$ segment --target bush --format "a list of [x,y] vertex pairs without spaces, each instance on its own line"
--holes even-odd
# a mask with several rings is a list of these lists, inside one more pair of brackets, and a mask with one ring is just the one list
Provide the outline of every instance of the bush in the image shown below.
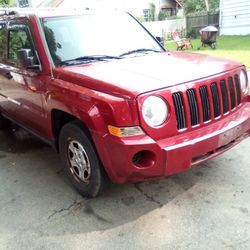
[[158,20],[161,21],[166,20],[167,17],[166,12],[165,12],[161,10],[158,15]]
[[187,30],[187,37],[190,38],[194,39],[198,37],[197,32],[195,28],[189,28],[191,29]]

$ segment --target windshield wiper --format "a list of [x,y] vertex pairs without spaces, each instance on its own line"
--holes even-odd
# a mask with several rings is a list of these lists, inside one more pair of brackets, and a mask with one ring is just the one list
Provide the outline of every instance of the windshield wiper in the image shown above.
[[76,58],[63,61],[62,60],[59,64],[59,66],[66,65],[74,65],[84,63],[89,63],[91,61],[103,61],[111,59],[121,59],[121,58],[116,56],[102,55],[92,55],[90,56],[86,56],[78,57]]
[[155,52],[160,52],[160,51],[152,49],[141,48],[141,49],[132,50],[124,53],[119,56],[121,57],[132,54],[140,53]]

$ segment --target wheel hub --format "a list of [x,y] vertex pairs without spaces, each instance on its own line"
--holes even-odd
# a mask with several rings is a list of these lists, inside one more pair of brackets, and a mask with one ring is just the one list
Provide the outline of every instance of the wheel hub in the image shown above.
[[74,140],[70,142],[68,146],[68,157],[70,165],[70,170],[76,179],[82,181],[86,183],[89,183],[89,181],[91,173],[90,162],[87,154],[81,143],[75,140]]

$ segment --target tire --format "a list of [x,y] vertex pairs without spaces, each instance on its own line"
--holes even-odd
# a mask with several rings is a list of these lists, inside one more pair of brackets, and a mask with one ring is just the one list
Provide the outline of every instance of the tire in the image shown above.
[[59,148],[60,154],[63,164],[64,170],[73,185],[80,194],[85,197],[90,198],[95,197],[100,194],[103,190],[107,180],[102,166],[98,158],[96,151],[90,138],[82,124],[78,121],[73,121],[63,126],[60,133],[59,138]]

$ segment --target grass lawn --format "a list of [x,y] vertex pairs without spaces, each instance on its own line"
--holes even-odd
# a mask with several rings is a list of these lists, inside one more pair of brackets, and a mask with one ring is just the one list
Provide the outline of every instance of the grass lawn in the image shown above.
[[[188,50],[196,53],[200,53],[223,57],[239,61],[246,65],[249,69],[250,67],[250,37],[249,35],[247,36],[218,36],[217,39],[217,49],[213,50],[209,46],[205,47],[201,47],[201,44],[200,39],[193,39],[192,42],[194,48],[190,50]],[[171,50],[176,50],[176,44],[172,41],[165,41],[165,46],[168,50],[173,51]]]

